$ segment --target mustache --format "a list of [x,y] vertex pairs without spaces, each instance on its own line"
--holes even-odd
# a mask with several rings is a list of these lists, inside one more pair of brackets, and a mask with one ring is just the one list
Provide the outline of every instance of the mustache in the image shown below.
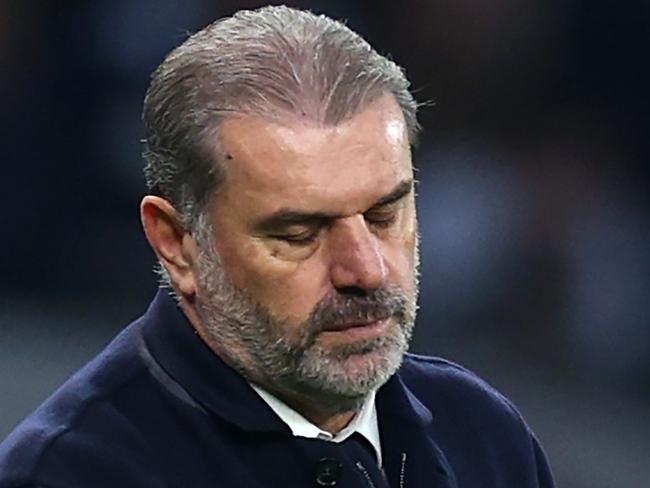
[[395,316],[400,316],[405,314],[408,299],[400,287],[385,287],[367,292],[364,296],[346,295],[336,292],[330,294],[318,302],[307,321],[309,335],[314,335],[324,330],[328,327],[359,322],[372,322],[389,318]]

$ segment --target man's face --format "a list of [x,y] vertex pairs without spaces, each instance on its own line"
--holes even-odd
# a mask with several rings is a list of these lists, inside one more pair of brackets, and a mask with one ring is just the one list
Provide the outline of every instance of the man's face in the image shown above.
[[212,348],[249,379],[273,391],[316,396],[358,399],[383,383],[395,372],[407,347],[415,317],[416,301],[417,230],[411,160],[404,119],[392,96],[385,96],[337,127],[320,127],[297,118],[281,124],[251,116],[238,116],[226,120],[220,127],[220,147],[226,167],[226,180],[211,206],[209,233],[198,238],[200,251],[196,272],[199,284],[197,295],[198,311]]

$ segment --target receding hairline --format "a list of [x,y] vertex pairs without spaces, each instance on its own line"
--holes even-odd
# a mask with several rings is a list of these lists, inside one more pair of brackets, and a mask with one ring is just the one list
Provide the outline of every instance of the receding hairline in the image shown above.
[[409,127],[403,112],[393,93],[388,90],[384,90],[349,114],[343,119],[335,121],[325,121],[305,113],[300,113],[279,107],[269,107],[270,111],[246,110],[222,112],[218,122],[207,131],[211,133],[219,133],[222,126],[236,120],[243,120],[250,119],[258,121],[263,124],[274,125],[282,127],[296,127],[303,126],[307,128],[321,129],[334,128],[347,125],[358,116],[374,108],[381,108],[381,104],[386,106],[384,113],[398,116],[400,124],[403,129],[406,141],[410,143]]

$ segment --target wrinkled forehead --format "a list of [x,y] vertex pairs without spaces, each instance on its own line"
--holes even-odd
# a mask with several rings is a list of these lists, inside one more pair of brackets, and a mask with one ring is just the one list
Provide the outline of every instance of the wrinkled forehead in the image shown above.
[[366,197],[370,199],[394,187],[396,183],[412,175],[410,151],[406,126],[402,112],[392,96],[384,96],[349,119],[335,126],[323,126],[312,121],[297,117],[280,122],[247,115],[232,117],[222,123],[220,129],[220,147],[226,175],[223,190],[227,193],[237,193],[240,197],[273,200],[279,205],[290,203],[294,204],[328,204]]

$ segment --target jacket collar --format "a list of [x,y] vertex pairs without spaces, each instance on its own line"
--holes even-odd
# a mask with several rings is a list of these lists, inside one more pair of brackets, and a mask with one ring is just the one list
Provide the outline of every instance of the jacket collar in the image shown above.
[[159,289],[144,317],[143,326],[143,333],[145,345],[153,359],[172,380],[188,393],[191,398],[207,411],[247,431],[258,432],[273,432],[290,433],[289,429],[272,411],[254,391],[241,375],[236,372],[214,353],[200,337],[173,298],[169,296],[166,289]]
[[[143,318],[142,328],[145,346],[149,354],[169,378],[189,394],[194,401],[213,414],[247,431],[256,432],[275,432],[291,435],[290,429],[272,410],[252,388],[244,378],[225,363],[205,344],[166,289],[160,289]],[[376,400],[380,429],[383,422],[400,422],[420,429],[432,421],[431,412],[406,388],[398,372],[377,393]]]

